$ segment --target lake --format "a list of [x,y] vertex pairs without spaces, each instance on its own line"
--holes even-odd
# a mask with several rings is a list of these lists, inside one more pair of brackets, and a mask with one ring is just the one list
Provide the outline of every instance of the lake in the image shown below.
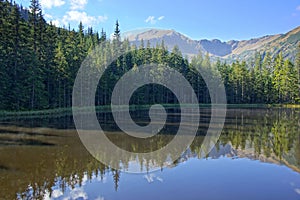
[[[159,158],[148,160],[142,157],[135,160],[124,158],[120,169],[114,169],[101,163],[92,157],[82,144],[75,129],[72,116],[68,115],[36,117],[26,117],[2,118],[0,128],[0,199],[86,199],[109,200],[119,199],[126,200],[170,199],[174,200],[223,199],[268,199],[277,200],[287,199],[291,200],[300,198],[300,109],[267,108],[263,109],[240,109],[232,108],[227,110],[227,115],[223,131],[215,147],[203,157],[200,149],[210,121],[210,109],[203,109],[197,134],[193,142],[180,158],[164,167],[165,160]],[[145,152],[160,148],[172,140],[177,131],[180,120],[180,109],[168,109],[167,122],[160,134],[152,138],[150,142],[138,140],[122,133],[115,123],[111,113],[98,113],[98,120],[110,141],[128,151]],[[147,125],[150,121],[148,111],[131,111],[132,118],[140,125]],[[134,174],[123,172],[127,167],[134,167],[141,172]],[[101,156],[107,156],[104,152]]]

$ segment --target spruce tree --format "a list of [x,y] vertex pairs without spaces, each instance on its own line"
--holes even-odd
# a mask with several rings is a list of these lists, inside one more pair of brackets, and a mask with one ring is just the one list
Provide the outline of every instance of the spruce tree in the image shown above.
[[276,58],[275,60],[273,74],[273,84],[276,91],[277,97],[277,102],[281,103],[282,99],[281,97],[282,89],[281,90],[282,82],[282,77],[283,79],[282,72],[283,65],[284,59],[283,61],[282,53],[280,53]]
[[30,11],[30,16],[29,20],[33,30],[33,43],[34,51],[37,52],[38,32],[39,32],[38,27],[39,29],[39,19],[42,15],[41,14],[41,6],[39,2],[39,0],[31,0]]
[[297,75],[298,83],[298,93],[297,102],[300,103],[300,42],[299,42],[297,50],[296,60],[295,63],[295,67]]
[[100,42],[102,42],[106,41],[107,38],[105,37],[107,37],[106,34],[106,33],[102,27],[100,39]]
[[119,23],[117,19],[114,32],[114,39],[118,41],[122,40],[121,39],[121,35],[120,34],[121,32],[119,28]]

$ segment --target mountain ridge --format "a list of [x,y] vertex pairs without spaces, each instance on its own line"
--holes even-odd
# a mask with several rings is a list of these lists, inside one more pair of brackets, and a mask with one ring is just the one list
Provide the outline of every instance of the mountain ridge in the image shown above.
[[288,58],[293,61],[295,57],[297,49],[297,46],[300,42],[300,26],[284,34],[268,35],[247,40],[238,40],[222,41],[218,39],[207,40],[209,39],[194,40],[181,33],[171,29],[148,29],[132,32],[134,31],[124,32],[123,38],[129,39],[129,42],[138,46],[140,45],[142,40],[145,42],[149,41],[152,47],[163,41],[166,47],[171,51],[176,44],[184,55],[190,57],[196,56],[199,52],[208,53],[213,60],[218,59],[231,62],[235,60],[244,60],[248,61],[252,59],[257,51],[264,55],[265,51],[270,53],[271,57],[275,57],[280,52],[282,52],[284,58]]

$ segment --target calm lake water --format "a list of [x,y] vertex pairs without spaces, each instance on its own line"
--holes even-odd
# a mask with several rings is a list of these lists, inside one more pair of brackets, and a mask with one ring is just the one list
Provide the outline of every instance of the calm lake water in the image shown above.
[[[145,173],[137,174],[130,174],[109,167],[97,161],[90,155],[82,144],[74,127],[72,116],[50,116],[42,118],[18,118],[2,119],[0,127],[0,199],[86,199],[109,200],[119,199],[124,200],[145,200],[160,199],[164,200],[201,199],[252,199],[292,200],[300,198],[300,109],[228,109],[225,127],[217,144],[214,149],[202,158],[200,148],[210,120],[210,114],[209,110],[202,109],[201,121],[198,133],[193,143],[182,156],[167,168],[161,168],[163,160],[146,160],[140,157],[138,162],[124,159],[122,162],[123,166],[135,165]],[[180,109],[169,109],[167,123],[161,133],[150,141],[138,141],[123,134],[116,126],[110,113],[98,114],[98,119],[107,136],[111,141],[125,149],[133,151],[142,152],[160,148],[172,140],[180,122]],[[145,125],[149,123],[149,117],[146,111],[133,111],[132,118],[140,125]],[[150,167],[155,167],[160,170],[146,172]]]

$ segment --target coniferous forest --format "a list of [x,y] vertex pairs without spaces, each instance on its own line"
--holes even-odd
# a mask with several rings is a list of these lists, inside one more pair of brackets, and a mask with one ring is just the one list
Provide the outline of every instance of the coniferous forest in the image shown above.
[[[96,46],[105,41],[110,41],[104,30],[99,32],[90,27],[86,28],[80,23],[77,30],[66,28],[60,28],[46,22],[38,0],[31,0],[30,11],[6,0],[0,0],[0,7],[0,63],[0,110],[12,110],[16,111],[27,110],[35,110],[72,107],[72,93],[74,81],[78,70],[83,60]],[[115,26],[114,38],[103,48],[104,59],[113,55],[115,41],[121,43],[123,49],[130,49],[130,53],[120,58],[109,67],[104,77],[100,81],[96,99],[97,106],[110,104],[110,96],[116,82],[126,71],[144,64],[151,63],[166,64],[182,73],[189,81],[198,96],[200,103],[209,103],[210,99],[205,83],[196,69],[203,68],[213,73],[218,70],[221,74],[226,90],[228,104],[267,104],[300,103],[300,46],[294,63],[284,58],[280,52],[274,59],[268,52],[257,52],[254,63],[247,63],[243,61],[236,61],[230,64],[223,63],[219,61],[214,63],[211,62],[208,54],[203,56],[201,54],[191,59],[186,58],[181,55],[180,50],[176,45],[170,53],[163,42],[153,47],[146,41],[142,41],[140,46],[130,45],[128,40],[121,41],[121,34],[118,20]],[[160,85],[150,85],[139,89],[132,98],[131,104],[139,105],[157,103],[177,103],[173,93]]]

